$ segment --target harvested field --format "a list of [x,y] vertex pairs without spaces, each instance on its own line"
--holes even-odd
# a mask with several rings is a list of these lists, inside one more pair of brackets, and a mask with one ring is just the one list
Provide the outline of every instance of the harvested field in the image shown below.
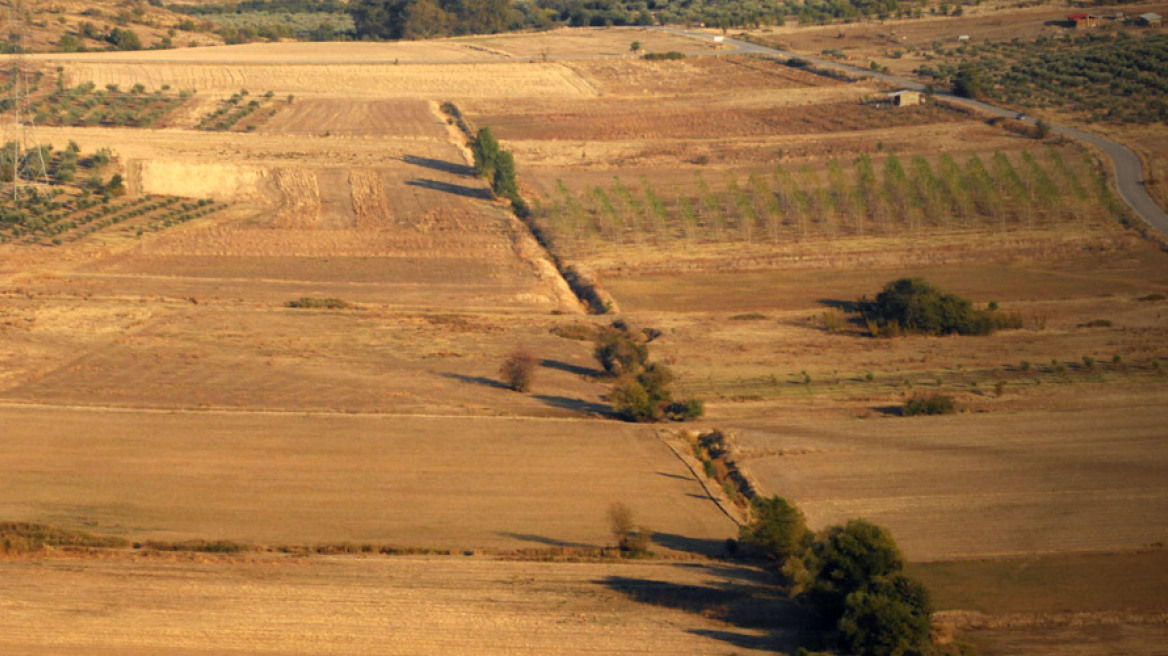
[[433,124],[441,122],[424,101],[362,101],[306,100],[288,105],[271,120],[263,125],[261,132],[276,134],[302,134],[319,135],[326,131],[331,135],[342,136],[376,136],[396,138],[434,138],[436,134]]
[[152,89],[167,85],[180,89],[194,89],[203,94],[229,95],[242,89],[274,91],[279,94],[294,94],[298,97],[370,99],[389,99],[404,98],[427,99],[497,98],[501,95],[517,97],[591,97],[596,91],[574,71],[556,63],[472,63],[452,65],[428,64],[397,66],[391,64],[311,63],[294,66],[272,64],[210,61],[189,63],[114,61],[89,61],[83,56],[74,55],[61,63],[67,85],[93,80],[99,87],[110,84],[128,87],[140,83]]
[[860,516],[890,528],[899,545],[913,561],[1069,551],[1103,551],[1144,547],[1168,541],[1168,528],[1153,519],[1168,514],[1168,495],[1161,486],[1168,464],[1158,433],[1167,416],[1157,393],[1110,408],[1094,406],[1077,411],[999,413],[941,418],[795,421],[767,422],[736,421],[744,447],[761,454],[747,465],[768,491],[795,500],[816,528]]
[[190,413],[44,409],[0,407],[5,427],[1,516],[141,539],[183,540],[201,538],[270,545],[363,542],[409,547],[464,549],[512,549],[566,545],[604,546],[612,541],[604,516],[608,504],[621,500],[636,510],[638,519],[663,534],[661,544],[701,552],[718,550],[735,529],[670,450],[646,428],[584,421],[545,421],[516,419],[318,415],[299,413]]
[[936,106],[920,106],[894,111],[886,107],[856,103],[826,104],[770,109],[739,109],[693,108],[687,103],[678,105],[658,104],[650,114],[634,100],[620,103],[609,102],[594,108],[595,113],[563,113],[527,114],[520,117],[476,116],[475,121],[498,130],[499,138],[548,139],[598,141],[636,138],[649,140],[691,138],[759,137],[779,134],[814,134],[928,124],[960,120],[965,117]]
[[506,562],[481,558],[431,557],[367,559],[340,558],[178,561],[151,559],[6,561],[0,622],[0,650],[7,654],[140,654],[181,651],[192,655],[219,654],[243,649],[273,654],[400,654],[419,655],[549,653],[627,654],[631,650],[650,655],[765,654],[790,647],[796,632],[788,626],[758,628],[703,617],[702,610],[732,604],[758,585],[758,572],[735,567],[661,563],[581,564]]

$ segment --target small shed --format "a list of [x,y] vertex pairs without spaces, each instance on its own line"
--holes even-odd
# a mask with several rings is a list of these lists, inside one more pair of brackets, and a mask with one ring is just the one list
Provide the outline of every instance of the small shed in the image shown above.
[[1138,25],[1149,27],[1161,27],[1162,19],[1160,15],[1155,13],[1142,13],[1135,18]]
[[1099,28],[1102,18],[1098,15],[1082,12],[1068,15],[1068,19],[1073,25],[1075,29]]
[[922,104],[922,95],[920,91],[906,90],[902,90],[887,94],[891,103],[895,106],[909,106]]

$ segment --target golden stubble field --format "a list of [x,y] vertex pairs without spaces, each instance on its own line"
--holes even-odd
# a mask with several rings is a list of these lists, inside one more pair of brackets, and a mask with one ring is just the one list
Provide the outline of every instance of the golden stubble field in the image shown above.
[[[226,539],[267,546],[354,542],[486,552],[609,545],[603,512],[612,501],[626,501],[658,535],[655,548],[674,557],[718,552],[735,527],[653,429],[612,422],[588,343],[554,336],[557,325],[611,320],[586,316],[536,242],[471,173],[459,137],[438,106],[451,100],[475,126],[490,125],[516,157],[525,194],[546,202],[562,182],[573,194],[620,180],[685,190],[700,176],[719,192],[776,166],[825,176],[827,159],[873,158],[1008,153],[1016,160],[1033,142],[936,105],[897,113],[862,102],[884,91],[872,83],[829,80],[763,60],[707,58],[648,63],[622,56],[633,38],[652,48],[710,52],[704,45],[632,30],[586,31],[415,44],[288,45],[127,56],[54,57],[70,81],[195,88],[202,104],[244,89],[296,97],[250,133],[196,132],[193,114],[164,130],[44,128],[45,139],[114,149],[133,192],[208,196],[234,203],[223,213],[149,236],[111,229],[65,248],[0,245],[0,439],[5,443],[0,517],[141,539]],[[860,234],[820,231],[751,242],[655,239],[579,249],[569,261],[595,273],[630,322],[664,332],[650,348],[679,372],[679,390],[706,398],[709,415],[698,425],[735,432],[743,462],[765,491],[795,499],[816,528],[859,515],[887,524],[913,560],[1160,549],[1165,541],[1163,360],[1168,267],[1164,253],[1089,209],[1081,221],[1044,214],[1030,229],[987,222]],[[177,646],[210,653],[244,649],[372,653],[377,636],[401,633],[400,653],[543,653],[567,645],[599,653],[738,653],[799,647],[789,609],[767,620],[725,614],[755,571],[685,560],[639,564],[506,562],[481,555],[418,559],[237,557],[164,560],[125,553],[104,560],[71,557],[7,561],[5,652],[146,653]],[[922,275],[954,291],[1023,315],[1025,328],[986,338],[870,339],[858,325],[826,331],[823,313],[903,275]],[[1041,653],[1067,637],[1037,604],[1009,625],[966,622],[988,638],[986,653]],[[948,390],[966,412],[941,419],[897,417],[893,409],[919,388]],[[517,345],[541,359],[534,391],[523,395],[501,388],[497,365]],[[1114,610],[1125,633],[1124,650],[1154,654],[1158,627],[1132,614],[1145,607]],[[285,307],[300,296],[343,299],[348,309],[308,310]],[[1019,622],[1041,627],[1049,643],[1010,638]],[[615,55],[610,60],[538,61],[553,56]],[[1084,593],[1067,610],[1091,611],[1096,598]],[[944,610],[980,609],[951,596]]]

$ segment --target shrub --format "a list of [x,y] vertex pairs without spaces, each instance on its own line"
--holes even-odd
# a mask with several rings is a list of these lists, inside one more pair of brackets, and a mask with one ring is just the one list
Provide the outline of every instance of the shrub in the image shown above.
[[647,53],[641,56],[643,59],[651,61],[666,60],[679,60],[687,58],[684,53],[677,51],[669,51],[664,53]]
[[1021,315],[975,310],[970,301],[953,294],[939,290],[921,278],[902,278],[887,284],[873,302],[863,297],[857,305],[874,335],[893,336],[901,331],[937,335],[953,334],[972,335],[986,335],[999,328],[1016,328],[1021,326]]
[[915,394],[902,407],[902,415],[907,416],[952,414],[956,412],[955,406],[951,397],[942,393]]
[[635,525],[635,518],[634,511],[624,503],[614,501],[609,507],[606,514],[610,530],[614,537],[623,555],[634,556],[647,555],[652,533],[647,527]]
[[536,357],[525,349],[519,348],[511,352],[504,361],[500,369],[500,375],[506,385],[514,391],[523,392],[530,391],[534,378],[537,361]]
[[565,325],[555,326],[549,331],[555,335],[567,339],[582,341],[597,340],[598,332],[596,326],[586,323],[575,323]]
[[605,371],[611,375],[618,375],[638,372],[645,364],[648,357],[648,347],[625,331],[613,328],[607,328],[602,330],[597,334],[594,355]]
[[349,307],[348,303],[342,299],[334,298],[301,297],[301,298],[288,302],[286,306],[292,308],[311,309],[344,309]]
[[690,421],[704,416],[705,409],[704,402],[698,399],[688,399],[684,401],[678,401],[672,402],[665,406],[664,411],[665,418],[674,421]]

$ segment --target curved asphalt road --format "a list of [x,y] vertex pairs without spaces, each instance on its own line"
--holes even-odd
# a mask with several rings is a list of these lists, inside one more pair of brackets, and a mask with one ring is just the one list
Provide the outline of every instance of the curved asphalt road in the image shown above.
[[[1141,161],[1130,148],[1099,136],[1068,127],[1051,125],[1052,131],[1074,139],[1087,142],[1099,148],[1111,159],[1120,196],[1134,212],[1150,225],[1164,235],[1168,235],[1168,214],[1153,200],[1144,187]],[[909,89],[918,90],[925,89],[921,83],[891,75],[877,72],[811,56],[799,55],[795,58],[808,61],[817,66],[844,71],[850,74],[871,77]],[[789,53],[773,48],[726,37],[720,42],[737,48],[735,53],[758,54],[783,59],[794,58]],[[938,91],[935,95],[944,96],[948,100],[993,115],[1005,117],[1016,117],[1016,112],[976,100],[955,96],[947,92]],[[649,28],[698,39],[715,40],[715,35],[674,28],[655,27]],[[1026,118],[1027,122],[1033,123],[1034,119]]]

